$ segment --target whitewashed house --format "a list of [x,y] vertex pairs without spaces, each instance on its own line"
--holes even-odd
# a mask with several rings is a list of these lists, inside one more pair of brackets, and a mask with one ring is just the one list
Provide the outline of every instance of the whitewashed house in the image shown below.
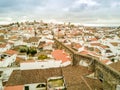
[[7,51],[2,54],[1,53],[2,60],[0,62],[0,67],[7,67],[12,65],[12,63],[14,63],[16,59],[17,55],[17,52],[12,50],[9,50]]
[[27,45],[29,47],[38,47],[40,42],[40,37],[31,37],[31,38],[24,40],[23,41],[24,45]]
[[49,60],[46,60],[42,61],[33,61],[29,62],[28,60],[28,62],[24,62],[20,63],[20,69],[23,70],[36,69],[41,69],[52,68],[61,67],[61,63],[62,61]]
[[0,53],[4,52],[10,49],[11,47],[12,46],[8,43],[6,44],[0,44]]

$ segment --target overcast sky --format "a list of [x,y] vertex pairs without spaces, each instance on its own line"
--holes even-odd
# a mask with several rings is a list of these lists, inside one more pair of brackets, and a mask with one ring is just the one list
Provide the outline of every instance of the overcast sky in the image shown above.
[[37,20],[41,20],[57,22],[69,22],[85,24],[120,24],[120,0],[0,0],[0,24],[3,23],[14,22],[19,21]]

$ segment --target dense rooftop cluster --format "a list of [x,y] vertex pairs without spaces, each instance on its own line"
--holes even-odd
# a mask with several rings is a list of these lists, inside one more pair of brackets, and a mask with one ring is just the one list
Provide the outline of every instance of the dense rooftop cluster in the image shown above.
[[[47,78],[62,76],[65,81],[64,83],[68,90],[94,90],[92,89],[102,90],[101,82],[98,79],[87,77],[89,75],[94,73],[90,71],[87,69],[88,63],[83,60],[79,61],[79,66],[71,66],[72,60],[72,59],[69,53],[68,53],[64,50],[59,50],[56,46],[53,38],[57,38],[60,42],[64,44],[68,47],[74,50],[80,54],[83,55],[89,55],[94,56],[99,58],[100,62],[105,63],[103,64],[109,65],[119,71],[119,70],[118,66],[117,68],[115,63],[119,63],[120,53],[120,32],[119,28],[113,27],[91,27],[80,25],[76,25],[69,23],[60,24],[48,23],[41,21],[39,22],[36,21],[32,22],[24,22],[18,23],[20,22],[10,24],[8,25],[1,25],[0,28],[0,66],[2,73],[0,73],[0,88],[4,89],[4,86],[8,87],[5,90],[10,90],[9,87],[17,85],[23,85],[19,87],[21,88],[27,85],[31,88],[36,87],[34,86],[40,84],[39,86],[43,85],[44,82],[46,86]],[[3,83],[7,83],[8,84],[4,85],[3,86]]]

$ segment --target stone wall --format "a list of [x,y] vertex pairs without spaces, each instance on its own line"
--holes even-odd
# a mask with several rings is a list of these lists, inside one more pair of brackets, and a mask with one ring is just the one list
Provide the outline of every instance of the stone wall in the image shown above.
[[120,85],[120,73],[112,68],[104,64],[99,61],[99,58],[91,56],[85,55],[81,55],[77,52],[70,48],[66,46],[62,43],[60,42],[55,38],[54,39],[55,43],[57,47],[57,48],[62,49],[63,49],[68,52],[71,56],[72,60],[72,65],[79,65],[80,60],[86,60],[91,63],[89,66],[89,68],[90,70],[95,72],[95,76],[103,82],[103,84],[104,90],[116,90],[116,85]]

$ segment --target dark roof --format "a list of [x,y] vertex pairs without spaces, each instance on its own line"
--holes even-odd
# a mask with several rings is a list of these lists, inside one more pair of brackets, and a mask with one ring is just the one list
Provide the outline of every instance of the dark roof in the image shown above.
[[39,83],[37,82],[43,83],[41,82],[46,82],[46,81],[49,77],[60,76],[64,76],[66,87],[67,85],[67,90],[94,90],[96,88],[98,90],[102,90],[102,84],[99,80],[86,77],[88,75],[94,72],[89,71],[87,67],[79,66],[79,65],[77,66],[70,66],[59,68],[43,69],[27,70],[17,70],[13,71],[13,72],[10,77],[6,85],[7,86],[17,85],[21,85],[33,83]]
[[27,70],[14,70],[11,75],[6,85],[7,86],[17,85],[21,85],[35,83],[42,82],[40,83],[45,82],[46,82],[47,78],[55,76],[62,76],[61,69],[62,68],[52,68],[50,69],[41,69]]
[[4,36],[0,36],[0,42],[1,42],[5,43],[6,41],[4,38]]
[[116,62],[115,62],[109,65],[111,67],[116,70],[120,72],[120,61]]
[[40,38],[38,37],[32,37],[30,38],[25,42],[29,43],[34,42],[38,42]]
[[20,65],[21,62],[25,61],[25,59],[18,57],[16,57],[15,63],[16,65]]
[[97,90],[101,90],[99,89],[102,88],[101,82],[99,82],[99,80],[94,79],[85,77],[93,72],[90,72],[87,67],[85,67],[78,65],[80,66],[71,66],[63,68],[62,69],[62,70],[64,77],[67,87],[68,90],[90,90],[90,88],[93,90],[96,88]]
[[[94,89],[99,90],[103,90],[102,83],[99,81],[101,80],[95,79],[84,77],[85,81],[88,83],[92,90],[96,90]],[[82,88],[82,90],[83,90],[83,89]]]
[[0,71],[0,76],[3,72],[4,71]]

